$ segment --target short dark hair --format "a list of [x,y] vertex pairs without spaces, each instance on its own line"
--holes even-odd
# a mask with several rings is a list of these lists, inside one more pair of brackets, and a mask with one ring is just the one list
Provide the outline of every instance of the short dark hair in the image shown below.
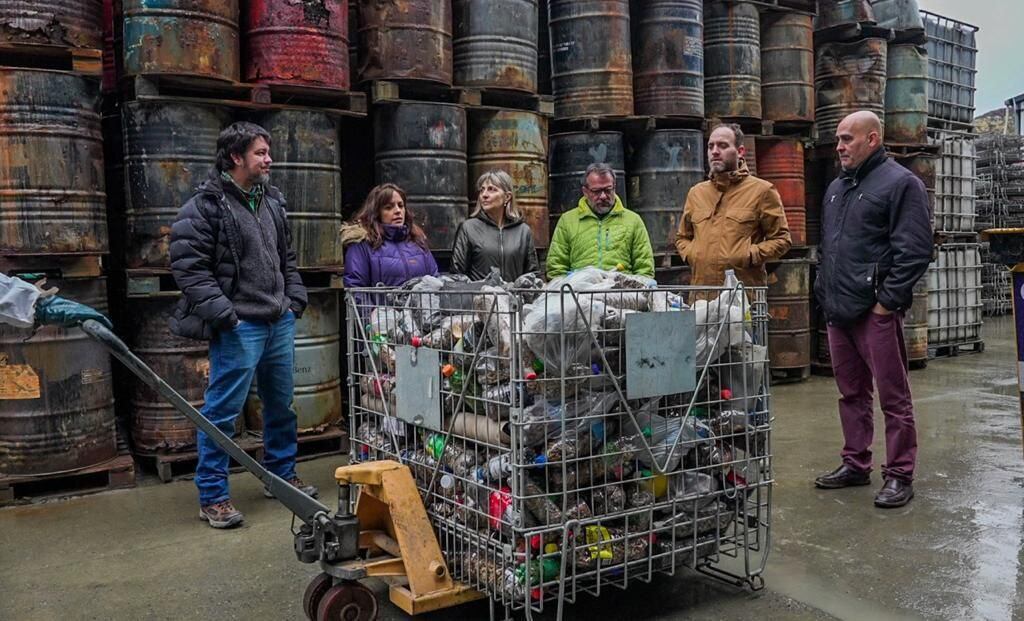
[[738,124],[734,123],[717,123],[712,129],[712,134],[716,129],[725,128],[731,130],[734,135],[734,146],[738,148],[740,146],[744,144],[744,132]]
[[219,172],[231,171],[235,166],[232,155],[238,155],[243,156],[254,141],[258,138],[263,138],[269,146],[271,139],[269,132],[259,125],[249,122],[235,122],[220,133],[217,142],[216,167]]

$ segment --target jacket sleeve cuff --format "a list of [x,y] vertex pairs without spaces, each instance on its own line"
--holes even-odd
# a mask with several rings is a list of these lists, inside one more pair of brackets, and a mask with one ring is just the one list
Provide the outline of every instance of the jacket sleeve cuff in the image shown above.
[[891,312],[895,312],[901,309],[901,305],[897,303],[888,295],[884,291],[880,291],[877,297],[878,303],[887,310]]

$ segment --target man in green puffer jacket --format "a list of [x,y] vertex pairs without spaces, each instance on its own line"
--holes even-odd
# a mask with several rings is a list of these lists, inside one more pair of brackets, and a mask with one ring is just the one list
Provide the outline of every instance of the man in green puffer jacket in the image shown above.
[[640,215],[625,208],[615,192],[615,172],[608,164],[592,164],[587,168],[582,184],[583,196],[575,209],[562,214],[553,234],[546,261],[546,271],[549,278],[563,276],[569,272],[590,266],[654,278],[654,256],[648,233]]

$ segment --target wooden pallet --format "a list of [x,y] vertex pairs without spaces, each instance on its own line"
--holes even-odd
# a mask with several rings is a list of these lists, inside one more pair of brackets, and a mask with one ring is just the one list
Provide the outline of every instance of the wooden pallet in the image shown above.
[[856,41],[866,38],[881,38],[891,42],[895,37],[895,30],[868,24],[844,24],[841,25],[814,31],[813,37],[816,48],[822,44],[836,42],[849,42]]
[[169,268],[134,268],[124,270],[123,275],[126,295],[130,298],[137,297],[149,297],[178,295],[180,292]]
[[[329,456],[347,454],[350,448],[348,432],[335,425],[330,425],[318,432],[300,433],[298,437],[298,448],[296,458],[296,462],[303,462]],[[258,432],[248,432],[256,437],[261,437]]]
[[761,122],[760,135],[765,137],[796,138],[812,141],[814,137],[814,121],[781,121],[763,120]]
[[674,116],[630,115],[626,116],[587,116],[552,119],[552,133],[562,132],[595,131],[606,130],[640,132],[662,129],[689,129],[707,131],[709,123],[706,119],[696,117]]
[[263,82],[269,91],[271,103],[343,110],[364,114],[368,112],[367,97],[365,93],[334,88],[287,83]]
[[376,104],[405,101],[424,101],[460,104],[470,108],[493,108],[525,110],[547,116],[554,115],[554,98],[550,96],[498,88],[451,86],[427,80],[373,80],[364,85],[372,102]]
[[0,255],[0,272],[6,274],[29,273],[37,273],[56,278],[76,278],[99,277],[103,272],[103,255]]
[[774,385],[797,383],[805,381],[811,376],[811,367],[802,367],[798,368],[770,368],[772,382]]
[[308,289],[321,289],[325,288],[334,289],[343,289],[343,284],[344,268],[341,266],[328,266],[330,267],[306,268],[300,268],[299,270],[304,286]]
[[898,29],[894,30],[894,38],[891,43],[902,44],[907,44],[926,45],[928,38],[924,28],[909,28],[911,29],[900,30]]
[[910,370],[919,370],[927,368],[928,364],[928,359],[922,359],[920,360],[910,360],[908,363]]
[[812,374],[817,376],[834,377],[834,371],[830,363],[825,363],[814,361],[812,361],[811,368]]
[[817,2],[814,0],[751,0],[750,3],[755,5],[761,10],[774,12],[793,13],[814,16],[817,11]]
[[69,71],[86,76],[100,77],[102,73],[102,49],[80,48],[47,44],[12,42],[0,42],[0,66],[9,67],[47,69]]
[[937,144],[895,144],[886,142],[884,146],[889,153],[896,157],[909,157],[919,155],[924,155],[935,156],[940,154],[941,150],[941,145]]
[[950,132],[960,134],[975,135],[973,124],[969,122],[955,121],[929,116],[927,122],[929,130],[938,130],[944,132]]
[[983,353],[985,349],[984,341],[978,341],[965,343],[941,345],[929,345],[928,352],[928,359],[951,357],[975,353]]
[[29,476],[0,476],[0,506],[28,502],[36,499],[94,493],[113,489],[130,488],[135,486],[135,468],[133,460],[130,455],[122,455],[102,464],[64,473]]

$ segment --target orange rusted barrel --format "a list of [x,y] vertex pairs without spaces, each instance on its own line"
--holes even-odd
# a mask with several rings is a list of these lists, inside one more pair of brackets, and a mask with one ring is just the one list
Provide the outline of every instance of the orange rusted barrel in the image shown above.
[[769,325],[768,329],[769,363],[774,381],[798,381],[809,376],[811,361],[811,284],[810,280],[811,264],[807,259],[785,259],[777,262],[769,280],[768,293]]
[[358,73],[360,81],[387,80],[422,80],[452,86],[453,77],[452,0],[393,0],[386,2],[375,0],[359,0],[359,22]]
[[759,138],[757,149],[758,176],[773,183],[778,191],[782,200],[794,246],[802,247],[807,245],[804,165],[804,148],[801,140],[778,138]]

